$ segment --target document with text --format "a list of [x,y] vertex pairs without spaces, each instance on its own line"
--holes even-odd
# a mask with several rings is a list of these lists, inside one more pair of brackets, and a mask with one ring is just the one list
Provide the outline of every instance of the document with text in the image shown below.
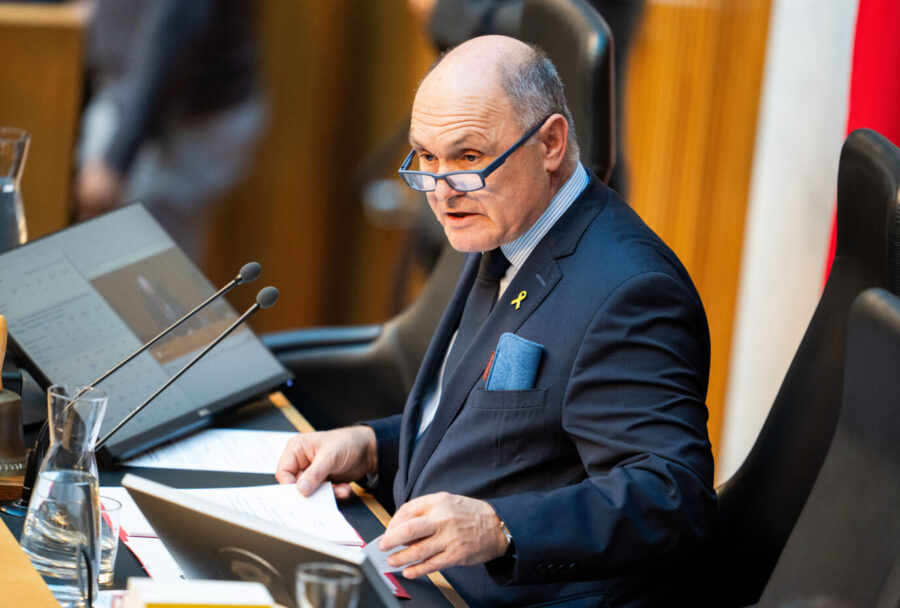
[[218,471],[249,473],[275,473],[278,461],[289,438],[296,436],[297,432],[289,432],[215,428],[203,430],[195,434],[155,448],[123,463],[127,466],[136,467]]
[[193,489],[182,491],[193,496],[219,504],[248,515],[297,531],[343,545],[362,546],[364,541],[339,511],[330,482],[324,482],[310,497],[304,497],[297,489],[295,484],[279,484],[233,488]]

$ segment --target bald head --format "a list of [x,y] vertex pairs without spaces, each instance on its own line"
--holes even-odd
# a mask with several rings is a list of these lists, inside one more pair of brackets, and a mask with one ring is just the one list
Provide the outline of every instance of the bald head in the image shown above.
[[566,102],[562,84],[552,63],[542,50],[510,37],[493,35],[470,39],[441,56],[423,80],[417,92],[413,108],[434,107],[434,103],[461,100],[489,105],[494,109],[511,116],[522,130],[528,129],[544,118],[555,113],[563,114],[569,127],[567,157],[568,165],[577,162],[579,152],[574,130],[574,123]]
[[432,94],[436,91],[439,95],[470,94],[497,95],[503,92],[502,84],[507,74],[521,68],[533,52],[526,44],[512,38],[501,36],[484,36],[467,41],[453,49],[440,58],[422,82],[417,95]]

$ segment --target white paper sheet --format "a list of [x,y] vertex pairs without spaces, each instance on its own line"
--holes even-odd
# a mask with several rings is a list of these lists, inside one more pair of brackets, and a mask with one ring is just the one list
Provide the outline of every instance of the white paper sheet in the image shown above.
[[157,538],[139,537],[131,537],[123,541],[128,548],[137,558],[148,575],[155,580],[181,580],[186,578],[172,556],[166,549],[161,540]]
[[280,457],[288,440],[298,433],[292,432],[262,431],[239,429],[205,429],[193,435],[153,449],[125,462],[126,466],[153,468],[179,469],[274,474]]
[[[390,572],[397,570],[386,565],[387,556],[404,548],[400,546],[387,554],[377,549],[378,537],[362,549],[363,541],[338,510],[331,483],[326,482],[310,497],[303,497],[293,484],[271,485],[229,488],[196,489],[180,490],[198,497],[268,521],[365,551],[381,575],[383,581],[395,596],[409,598],[408,594]],[[118,486],[105,486],[100,489],[101,496],[108,496],[122,503],[122,518],[123,542],[141,563],[148,575],[157,580],[177,580],[185,577],[125,488]]]
[[347,545],[362,546],[364,542],[339,511],[335,500],[331,483],[326,481],[308,498],[299,493],[295,484],[279,484],[233,488],[195,489],[181,490],[186,493],[219,504],[248,515],[283,526],[287,528],[337,543]]
[[378,543],[382,535],[380,535],[368,543],[363,550],[368,557],[370,561],[380,573],[388,573],[401,571],[407,567],[419,563],[419,561],[411,562],[399,567],[392,567],[388,565],[386,558],[408,547],[403,545],[396,547],[389,551],[381,551],[378,547]]

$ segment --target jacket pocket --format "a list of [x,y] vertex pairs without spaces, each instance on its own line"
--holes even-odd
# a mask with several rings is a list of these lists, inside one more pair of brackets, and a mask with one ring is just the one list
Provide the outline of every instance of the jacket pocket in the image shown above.
[[547,388],[542,388],[525,390],[503,390],[499,391],[493,390],[476,389],[470,396],[468,405],[472,408],[486,410],[504,410],[521,409],[544,408],[547,400]]

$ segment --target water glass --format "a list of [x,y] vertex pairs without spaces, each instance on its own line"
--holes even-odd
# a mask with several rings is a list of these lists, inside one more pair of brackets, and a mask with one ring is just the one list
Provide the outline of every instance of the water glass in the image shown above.
[[91,598],[96,597],[97,563],[96,555],[98,522],[97,480],[90,473],[75,470],[63,471],[41,471],[33,491],[20,543],[22,548],[63,608],[89,608]]
[[312,562],[299,565],[296,571],[296,583],[297,603],[299,608],[356,608],[362,576],[358,569],[350,566],[340,564],[320,562]]
[[30,141],[30,135],[21,129],[0,126],[0,251],[4,251],[27,241],[27,231],[20,187],[21,178]]
[[122,506],[119,501],[110,497],[101,495],[100,500],[101,505],[100,538],[101,553],[100,557],[99,582],[100,586],[108,586],[112,585],[120,531]]

